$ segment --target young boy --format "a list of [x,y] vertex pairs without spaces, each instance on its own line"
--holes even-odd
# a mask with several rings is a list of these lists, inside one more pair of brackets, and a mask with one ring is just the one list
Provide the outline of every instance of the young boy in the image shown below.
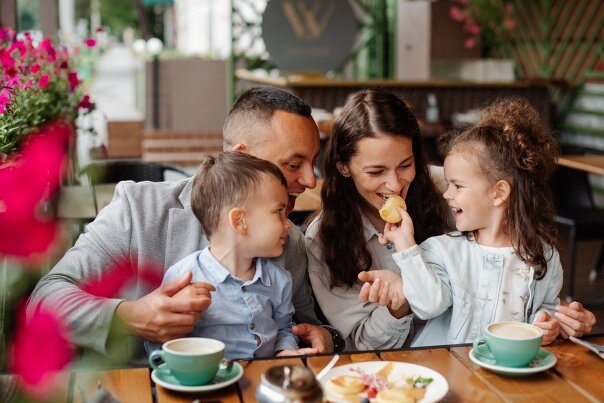
[[[294,309],[291,302],[292,290],[292,279],[289,273],[266,258],[281,256],[291,222],[286,217],[288,198],[285,177],[274,164],[240,152],[224,152],[215,157],[207,156],[203,159],[194,179],[191,200],[191,208],[203,227],[210,242],[209,246],[188,256],[169,268],[164,277],[163,284],[182,276],[188,271],[192,271],[192,284],[178,293],[176,297],[188,295],[207,296],[209,305],[199,318],[190,336],[207,337],[220,340],[226,344],[225,354],[226,358],[244,358],[318,353],[317,349],[311,348],[298,349],[297,341],[291,331]],[[148,352],[157,349],[159,345],[146,342]]]

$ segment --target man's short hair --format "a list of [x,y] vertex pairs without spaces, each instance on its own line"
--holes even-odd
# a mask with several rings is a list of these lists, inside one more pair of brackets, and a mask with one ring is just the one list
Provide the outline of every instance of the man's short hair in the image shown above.
[[241,152],[231,151],[220,153],[216,156],[208,155],[203,158],[193,181],[191,200],[192,211],[200,222],[209,239],[219,224],[220,214],[225,208],[241,206],[254,191],[254,186],[259,184],[263,174],[272,175],[277,179],[287,188],[287,181],[277,166],[270,162]]
[[311,117],[311,109],[302,99],[291,93],[275,87],[267,86],[260,86],[249,89],[239,96],[227,117],[223,127],[224,151],[229,150],[238,143],[248,144],[253,140],[258,141],[257,137],[262,135],[262,131],[258,126],[265,125],[269,122],[275,111],[282,111],[295,114],[306,117]]

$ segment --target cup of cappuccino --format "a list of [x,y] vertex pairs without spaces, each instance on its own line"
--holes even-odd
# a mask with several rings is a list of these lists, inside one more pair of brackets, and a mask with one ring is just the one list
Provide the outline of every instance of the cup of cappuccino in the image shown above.
[[213,379],[217,372],[224,355],[225,345],[221,341],[209,338],[187,337],[168,341],[162,345],[162,350],[153,351],[149,357],[149,363],[156,371],[175,378],[183,385],[194,386],[199,386],[207,384]]
[[523,367],[530,363],[536,356],[540,348],[543,336],[543,331],[539,328],[531,324],[516,322],[498,322],[486,326],[484,333],[475,339],[473,344],[475,353],[481,357],[491,361],[495,361],[498,365],[510,367]]

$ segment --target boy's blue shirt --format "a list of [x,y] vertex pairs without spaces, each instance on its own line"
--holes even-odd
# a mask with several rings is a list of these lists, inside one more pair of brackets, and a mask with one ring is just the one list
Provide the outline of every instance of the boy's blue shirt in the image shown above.
[[[292,292],[292,282],[291,275],[268,259],[256,258],[256,270],[253,278],[245,282],[232,276],[228,270],[218,262],[207,247],[186,257],[168,269],[164,277],[162,284],[181,277],[187,272],[192,271],[192,282],[206,282],[213,285],[217,290],[211,293],[212,301],[209,307],[198,320],[193,331],[189,336],[215,338],[225,343],[225,357],[231,358],[271,357],[277,351],[288,349],[298,349],[297,341],[291,330],[294,310],[291,300]],[[148,352],[161,347],[156,344],[145,342]]]

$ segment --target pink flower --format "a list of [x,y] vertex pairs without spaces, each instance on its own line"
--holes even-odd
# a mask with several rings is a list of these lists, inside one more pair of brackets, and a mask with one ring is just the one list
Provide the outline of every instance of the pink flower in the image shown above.
[[17,326],[12,345],[12,355],[10,361],[11,372],[18,376],[22,388],[29,394],[39,399],[46,399],[56,386],[55,379],[59,371],[65,370],[72,358],[73,354],[68,337],[68,333],[61,321],[58,313],[44,310],[37,310],[30,319],[26,319],[25,311],[22,307],[18,316]]
[[10,99],[3,93],[0,93],[0,114],[4,113],[6,106],[6,105],[10,103]]
[[81,101],[78,103],[77,108],[80,109],[88,110],[92,110],[95,108],[95,104],[91,102],[90,97],[89,95],[84,95]]
[[39,80],[39,87],[42,88],[42,89],[47,87],[49,83],[49,76],[46,74],[45,74],[41,76]]
[[468,31],[473,35],[477,35],[480,34],[480,28],[476,23],[472,22],[473,23],[470,23],[468,27]]
[[464,46],[469,49],[473,49],[476,44],[476,42],[475,38],[467,38],[464,43]]
[[40,71],[40,67],[38,63],[34,63],[31,67],[31,72],[34,74],[38,73]]
[[69,123],[58,121],[41,127],[40,132],[30,135],[30,140],[23,146],[21,155],[8,160],[4,165],[0,166],[0,235],[0,254],[33,260],[37,258],[51,246],[57,235],[58,225],[56,221],[40,216],[39,207],[42,202],[55,193],[59,186],[64,172],[67,152],[73,131]]
[[510,30],[516,28],[517,24],[518,23],[514,20],[510,19],[506,19],[504,22],[505,27]]
[[452,6],[449,11],[451,18],[455,21],[462,21],[464,17],[464,14],[459,7],[455,6]]
[[159,273],[163,273],[163,269],[160,265],[150,262],[139,264],[141,268],[137,274],[137,268],[133,266],[129,257],[116,257],[114,265],[103,271],[104,275],[102,277],[91,279],[80,286],[82,290],[94,296],[106,298],[113,298],[119,296],[120,292],[126,288],[133,281],[139,280],[145,285],[154,289],[158,287],[161,283],[162,277]]
[[93,38],[89,38],[85,40],[85,44],[88,48],[92,48],[96,46],[96,40]]
[[74,91],[77,86],[78,86],[80,82],[76,71],[74,71],[68,73],[68,77],[69,87],[70,91]]

